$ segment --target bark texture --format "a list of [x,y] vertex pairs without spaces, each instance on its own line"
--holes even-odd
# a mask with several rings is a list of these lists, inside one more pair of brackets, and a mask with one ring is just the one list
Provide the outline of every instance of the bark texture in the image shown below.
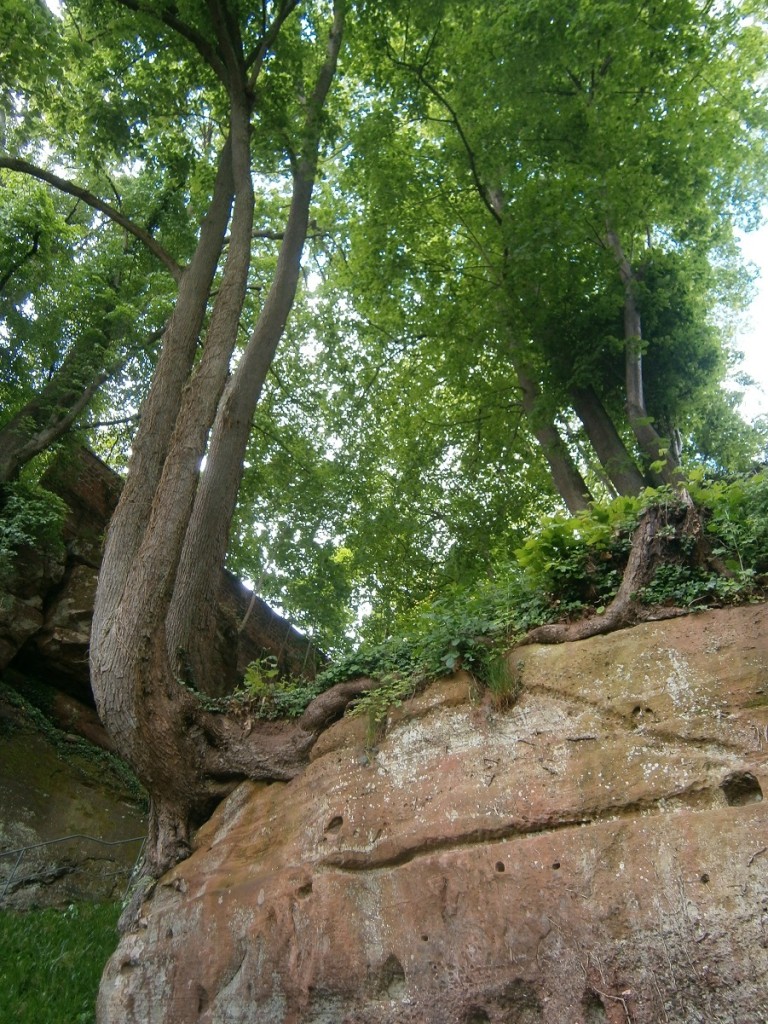
[[643,347],[642,318],[636,295],[637,284],[634,270],[616,231],[609,225],[606,232],[606,243],[616,262],[624,291],[625,392],[627,417],[639,446],[649,465],[649,471],[658,483],[679,487],[682,479],[674,444],[661,438],[652,423],[647,411],[644,393],[642,353]]
[[606,475],[618,494],[629,496],[638,495],[646,485],[644,479],[618,433],[614,424],[592,387],[573,389],[571,393],[573,408],[583,425],[590,443],[595,452]]
[[589,489],[553,421],[542,409],[540,389],[532,373],[513,349],[512,359],[522,396],[522,405],[531,429],[539,444],[549,466],[553,481],[569,512],[575,514],[588,508],[592,498]]

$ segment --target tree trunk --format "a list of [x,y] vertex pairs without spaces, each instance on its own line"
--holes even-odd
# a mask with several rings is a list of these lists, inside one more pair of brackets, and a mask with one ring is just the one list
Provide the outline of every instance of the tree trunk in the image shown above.
[[[322,110],[335,73],[343,28],[344,0],[336,0],[327,49],[306,109],[299,155],[293,161],[293,194],[273,282],[251,338],[231,377],[230,367],[243,309],[249,272],[254,203],[250,156],[252,85],[259,54],[268,42],[271,48],[293,3],[282,5],[252,60],[244,57],[238,29],[222,0],[209,0],[208,7],[216,37],[215,63],[230,97],[230,139],[222,152],[214,194],[194,258],[181,279],[178,299],[138,430],[128,479],[110,528],[95,605],[91,647],[92,682],[98,710],[120,753],[128,760],[151,796],[150,829],[144,871],[155,878],[189,853],[190,833],[241,779],[289,779],[302,769],[317,734],[370,680],[332,690],[318,698],[298,723],[248,722],[204,710],[195,692],[180,684],[182,672],[203,677],[210,671],[212,587],[223,563],[253,412],[294,300],[320,143]],[[230,240],[199,360],[193,364],[213,279],[222,251],[231,208]]]
[[641,451],[648,460],[650,473],[661,483],[678,488],[682,482],[679,464],[669,443],[665,443],[653,426],[647,412],[644,395],[642,357],[643,348],[641,315],[636,296],[636,281],[633,269],[616,232],[609,226],[606,233],[606,240],[618,267],[624,291],[625,382],[627,416]]
[[644,480],[596,393],[591,387],[572,389],[571,396],[573,408],[583,425],[589,440],[607,476],[618,494],[630,496],[639,494],[646,485]]
[[540,388],[531,373],[513,349],[512,360],[522,394],[522,405],[530,427],[540,446],[549,466],[555,486],[571,514],[576,514],[587,509],[592,499],[589,489],[552,420],[541,411]]

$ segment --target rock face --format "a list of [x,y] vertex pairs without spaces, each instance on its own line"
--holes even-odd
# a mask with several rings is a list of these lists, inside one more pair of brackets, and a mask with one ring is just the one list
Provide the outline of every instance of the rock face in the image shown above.
[[146,819],[136,786],[128,783],[117,761],[71,734],[41,733],[39,726],[26,712],[8,701],[7,694],[0,693],[0,909],[25,910],[34,907],[62,907],[79,900],[119,899],[124,895],[146,833]]
[[[3,581],[0,596],[0,672],[8,665],[40,678],[55,678],[57,686],[84,703],[91,703],[88,657],[92,613],[105,530],[120,495],[121,479],[89,450],[82,449],[51,467],[43,482],[64,500],[69,510],[63,531],[66,552],[21,551],[12,578]],[[310,641],[229,573],[222,571],[217,606],[217,628],[210,677],[196,682],[199,689],[216,697],[231,692],[240,681],[248,664],[266,654],[275,657],[283,671],[311,677],[324,659]]]
[[99,1024],[694,1024],[744,1024],[768,1020],[768,804],[761,799],[768,777],[768,606],[698,614],[558,647],[528,647],[513,652],[510,664],[524,684],[517,706],[503,711],[472,697],[470,681],[462,675],[437,685],[392,714],[377,749],[365,751],[365,722],[347,718],[323,734],[306,774],[288,784],[240,786],[199,833],[194,854],[160,881],[134,932],[125,935],[104,973],[98,1008]]

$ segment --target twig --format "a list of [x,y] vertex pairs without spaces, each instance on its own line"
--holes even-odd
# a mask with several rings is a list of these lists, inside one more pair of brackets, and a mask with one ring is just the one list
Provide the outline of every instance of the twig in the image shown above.
[[627,1024],[632,1024],[632,1020],[625,998],[622,996],[615,996],[601,990],[592,985],[590,986],[595,993],[602,998],[606,998],[615,1001],[620,1002],[624,1010],[626,1018]]

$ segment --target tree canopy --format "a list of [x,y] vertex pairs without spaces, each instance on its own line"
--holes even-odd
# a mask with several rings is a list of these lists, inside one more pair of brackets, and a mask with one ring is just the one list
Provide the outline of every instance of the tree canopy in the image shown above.
[[[444,585],[459,571],[477,574],[562,499],[575,511],[597,495],[637,493],[645,484],[680,480],[679,469],[703,462],[717,472],[745,470],[759,454],[764,437],[738,417],[738,398],[723,383],[733,366],[732,324],[748,297],[749,283],[734,242],[734,228],[756,222],[765,180],[764,29],[760,10],[684,3],[673,8],[605,3],[500,4],[466,9],[466,4],[384,4],[358,28],[352,66],[358,76],[358,104],[325,195],[312,301],[270,400],[284,409],[285,424],[261,450],[284,442],[282,454],[248,460],[260,521],[275,520],[263,506],[274,472],[291,474],[289,452],[294,450],[323,492],[325,518],[289,541],[302,551],[303,581],[313,562],[321,579],[330,545],[347,552],[338,581],[375,602],[368,629],[380,636],[392,624],[392,611]],[[268,545],[250,553],[275,595]],[[273,489],[278,503],[291,482],[281,477]],[[294,503],[277,514],[297,525]],[[247,542],[232,554],[247,564]]]

